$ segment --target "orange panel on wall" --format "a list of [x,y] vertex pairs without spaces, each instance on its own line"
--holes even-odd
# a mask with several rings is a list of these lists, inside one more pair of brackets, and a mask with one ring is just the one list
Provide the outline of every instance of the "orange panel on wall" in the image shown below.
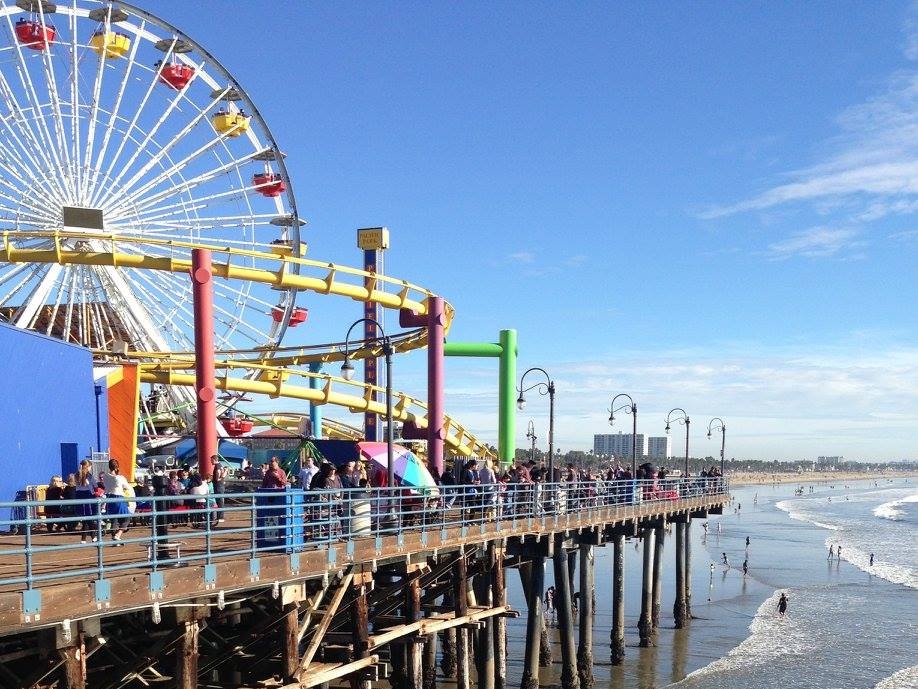
[[136,461],[136,455],[140,383],[137,365],[125,365],[107,377],[110,456],[119,460],[123,475],[133,483]]

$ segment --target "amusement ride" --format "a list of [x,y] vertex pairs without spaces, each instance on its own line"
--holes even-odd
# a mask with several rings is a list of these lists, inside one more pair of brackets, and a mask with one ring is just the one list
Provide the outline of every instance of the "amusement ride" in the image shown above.
[[[294,427],[301,413],[269,414],[267,422],[235,411],[249,393],[340,406],[354,412],[386,413],[382,388],[319,371],[317,365],[383,355],[383,340],[357,341],[347,353],[343,342],[300,347],[284,346],[285,333],[306,323],[309,311],[297,300],[305,295],[334,295],[424,317],[435,294],[421,287],[384,275],[308,258],[301,219],[282,149],[248,94],[216,58],[182,31],[138,6],[94,0],[0,0],[0,94],[0,321],[92,349],[97,363],[137,363],[141,381],[155,386],[140,418],[151,436],[165,425],[194,429],[194,322],[192,308],[191,256],[194,249],[208,249],[213,257],[214,341],[223,435],[242,436],[259,423]],[[454,455],[493,456],[493,450],[445,415],[443,439]],[[426,429],[428,412],[425,402],[396,391],[391,398],[393,419]],[[386,338],[393,355],[428,346],[428,330],[414,327]],[[331,437],[361,438],[362,430],[328,419],[325,429]],[[443,330],[448,331],[454,310],[446,303]]]

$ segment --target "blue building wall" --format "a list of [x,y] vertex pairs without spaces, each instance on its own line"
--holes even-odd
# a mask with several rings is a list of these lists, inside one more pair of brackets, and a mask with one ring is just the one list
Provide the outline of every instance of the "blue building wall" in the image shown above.
[[[99,450],[97,435],[101,436],[102,450],[108,446],[106,388],[104,378],[100,383],[98,433],[97,428],[97,397],[93,377],[91,353],[87,349],[0,323],[0,369],[3,391],[0,397],[0,463],[0,501],[11,501],[25,485],[47,483],[51,475],[73,473],[79,461],[93,449]],[[0,510],[0,519],[7,516],[7,510]]]

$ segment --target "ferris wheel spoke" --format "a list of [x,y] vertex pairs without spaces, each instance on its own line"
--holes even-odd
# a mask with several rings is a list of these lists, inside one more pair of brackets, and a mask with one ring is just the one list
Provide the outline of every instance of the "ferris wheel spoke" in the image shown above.
[[28,329],[32,327],[39,312],[62,272],[63,266],[59,264],[50,264],[48,270],[40,280],[33,286],[32,290],[26,297],[22,305],[16,312],[11,320],[15,326]]
[[[126,69],[118,90],[112,110],[109,115],[102,141],[96,160],[92,167],[94,171],[101,169],[112,135],[116,131],[115,125],[118,120],[121,107],[127,87],[130,82],[131,75],[136,62],[136,55],[142,41],[134,40],[128,58]],[[89,189],[90,206],[96,194],[96,187],[105,177],[95,173],[92,178]],[[140,24],[141,31],[146,23],[144,19]],[[87,154],[87,159],[91,158],[91,154]],[[152,91],[152,84],[150,90]]]
[[[0,184],[15,194],[21,194],[23,187],[28,187],[30,194],[34,196],[36,201],[43,202],[43,206],[36,206],[19,199],[13,203],[26,205],[47,218],[53,218],[52,212],[48,208],[56,206],[56,199],[52,199],[45,190],[33,183],[33,179],[27,179],[20,175],[20,171],[8,164],[7,160],[0,158],[0,172],[5,173],[0,176]],[[15,186],[14,181],[18,182],[20,186]]]
[[[18,126],[18,132],[26,141],[28,145],[20,147],[21,152],[35,165],[36,171],[42,170],[48,173],[55,173],[53,178],[46,174],[45,178],[52,179],[57,186],[58,195],[62,196],[65,192],[65,187],[62,179],[58,176],[59,170],[59,164],[55,164],[49,154],[50,145],[46,138],[46,128],[42,126],[40,112],[36,112],[36,123],[34,131],[29,120],[25,115],[25,110],[16,97],[13,89],[2,70],[0,70],[0,90],[10,112],[10,117]],[[44,165],[38,165],[31,151],[38,151],[44,159]],[[17,136],[8,123],[8,118],[2,118],[12,137],[16,140]]]
[[[76,198],[82,202],[83,196],[82,170],[80,164],[81,155],[80,150],[81,139],[80,134],[80,118],[79,65],[77,37],[78,33],[76,23],[77,17],[75,12],[70,15],[71,48],[70,53],[71,61],[70,80],[71,142],[73,153],[73,173]],[[50,51],[41,51],[48,54],[50,59]],[[53,65],[51,71],[53,76]]]
[[[187,201],[182,201],[146,208],[143,212],[137,213],[136,217],[146,222],[150,222],[184,212],[195,211],[208,207],[212,201],[218,201],[227,202],[243,198],[250,189],[230,189],[230,190],[217,192],[203,196],[194,197],[194,205],[189,205]],[[269,214],[263,214],[258,217],[265,217],[269,219],[277,216],[276,212]]]
[[[149,208],[169,196],[191,191],[222,174],[239,167],[251,161],[257,153],[250,153],[244,156],[237,158],[211,169],[207,170],[192,178],[185,180],[179,184],[162,190],[142,200],[138,198],[134,206],[135,211],[140,212]],[[150,189],[167,181],[169,177],[161,173],[157,178],[147,185]]]
[[123,274],[111,266],[101,266],[98,270],[106,285],[106,294],[110,301],[119,306],[119,313],[126,316],[125,320],[130,322],[130,328],[126,328],[135,340],[141,340],[157,351],[169,351],[169,346],[162,336],[147,310],[140,301],[125,279]]
[[23,138],[27,143],[30,138],[31,130],[26,135],[20,127],[18,133],[11,128],[10,121],[17,121],[16,115],[12,114],[8,118],[0,116],[0,136],[3,142],[4,154],[1,159],[3,168],[9,176],[14,178],[24,185],[28,183],[30,191],[49,200],[56,199],[61,190],[52,186],[48,186],[50,181],[47,175],[39,176],[36,171],[44,168],[34,155],[29,145],[23,145]]
[[[119,195],[129,188],[127,184],[119,187],[121,181],[141,155],[145,153],[159,130],[177,108],[190,84],[203,66],[203,63],[195,71],[189,83],[175,95],[166,108],[127,161],[121,166],[121,170],[114,180],[108,193],[99,198],[97,204],[102,205],[118,190]],[[144,167],[142,171],[148,170],[150,163],[161,159],[164,149],[167,153],[184,134],[174,136],[166,146],[162,147]],[[215,102],[210,104],[195,117],[190,126],[192,127],[216,105]],[[158,83],[159,77],[166,63],[164,60],[153,76],[152,85]]]

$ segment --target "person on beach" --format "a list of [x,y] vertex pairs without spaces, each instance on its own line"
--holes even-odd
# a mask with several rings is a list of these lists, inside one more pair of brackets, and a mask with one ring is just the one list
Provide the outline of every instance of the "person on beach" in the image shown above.
[[718,522],[717,527],[717,533],[720,534],[722,530],[722,526],[721,522]]
[[728,567],[729,567],[729,562],[727,556],[727,555],[724,551],[722,554],[722,564]]
[[778,602],[777,609],[781,618],[785,616],[787,610],[788,604],[788,599],[785,593],[782,593]]
[[874,553],[870,553],[869,560],[869,566],[871,566],[872,567],[874,563]]
[[830,560],[834,558],[834,545],[830,544],[829,549],[828,556],[827,560],[828,558]]
[[747,549],[749,548],[750,544],[750,537],[747,536],[745,541],[745,545]]
[[842,547],[840,544],[837,548],[836,554],[837,556],[838,561],[842,560],[841,559],[841,555]]
[[748,571],[748,558],[744,560],[742,567],[743,571],[743,575],[744,577],[747,575]]

